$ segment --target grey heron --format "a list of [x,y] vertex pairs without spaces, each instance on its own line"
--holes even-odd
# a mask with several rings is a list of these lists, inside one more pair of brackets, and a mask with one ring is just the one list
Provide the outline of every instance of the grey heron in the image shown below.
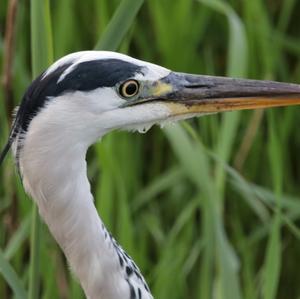
[[119,129],[144,131],[153,125],[168,121],[176,121],[206,114],[224,111],[284,106],[300,104],[300,85],[285,83],[196,75],[173,72],[163,67],[114,52],[96,51],[84,51],[68,55],[60,59],[34,80],[24,95],[14,120],[8,141],[0,157],[0,164],[11,147],[25,189],[38,206],[39,212],[66,256],[87,297],[91,299],[152,299],[152,295],[139,269],[106,229],[94,205],[87,174],[86,155],[87,149],[104,135],[112,130]]

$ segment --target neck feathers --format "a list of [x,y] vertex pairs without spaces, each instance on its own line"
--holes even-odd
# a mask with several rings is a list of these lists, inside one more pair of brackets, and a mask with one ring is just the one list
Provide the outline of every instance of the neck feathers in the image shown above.
[[[95,208],[86,173],[86,163],[85,158],[87,147],[72,143],[61,146],[63,142],[68,142],[68,138],[58,135],[54,136],[42,134],[37,130],[43,130],[42,126],[36,125],[40,129],[30,128],[24,139],[19,156],[19,165],[25,189],[30,194],[37,204],[41,215],[55,238],[64,252],[72,269],[79,280],[86,294],[88,299],[132,299],[136,298],[151,299],[152,297],[144,280],[135,264],[116,242],[107,231]],[[58,145],[53,148],[53,144]]]

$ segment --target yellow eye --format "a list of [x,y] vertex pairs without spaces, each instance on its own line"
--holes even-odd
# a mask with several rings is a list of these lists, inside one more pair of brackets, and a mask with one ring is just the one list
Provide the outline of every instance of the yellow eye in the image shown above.
[[135,80],[128,80],[120,85],[119,90],[120,95],[125,98],[130,98],[134,96],[138,93],[139,89],[139,83]]

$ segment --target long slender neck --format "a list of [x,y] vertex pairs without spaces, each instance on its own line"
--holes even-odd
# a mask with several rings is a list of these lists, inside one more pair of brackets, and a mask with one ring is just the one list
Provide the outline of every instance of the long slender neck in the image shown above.
[[[45,150],[49,148],[45,140],[35,140],[29,136],[26,140],[20,156],[20,164],[24,187],[37,203],[41,215],[49,227],[51,232],[64,252],[75,274],[79,279],[88,299],[115,299],[152,298],[148,288],[134,263],[117,244],[107,231],[98,215],[93,202],[93,197],[90,191],[90,185],[86,173],[86,163],[85,158],[86,148],[78,146],[70,146],[63,149],[55,148],[51,151]],[[35,145],[34,154],[30,149]]]

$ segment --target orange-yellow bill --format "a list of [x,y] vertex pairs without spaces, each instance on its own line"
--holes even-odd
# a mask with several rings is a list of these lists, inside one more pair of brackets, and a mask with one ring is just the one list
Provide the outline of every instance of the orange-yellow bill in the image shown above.
[[173,114],[177,115],[189,113],[209,113],[227,111],[264,108],[296,105],[300,105],[300,85],[294,84],[271,81],[240,79],[221,77],[196,75],[172,72],[169,75],[156,82],[152,82],[151,85],[144,89],[144,93],[137,99],[127,104],[128,106],[153,101],[158,101],[163,102],[171,109]]

